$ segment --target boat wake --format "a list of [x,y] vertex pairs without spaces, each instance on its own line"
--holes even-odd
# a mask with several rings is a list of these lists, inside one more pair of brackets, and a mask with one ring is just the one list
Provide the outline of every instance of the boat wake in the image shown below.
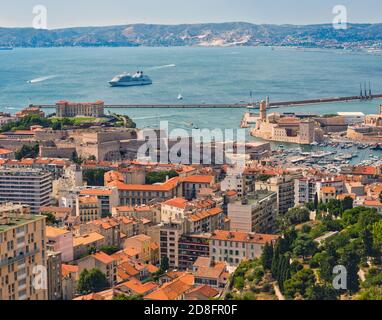
[[167,64],[169,65],[165,65],[154,67],[147,69],[149,71],[158,70],[163,69],[176,67],[176,65],[174,64]]
[[48,76],[42,77],[27,81],[27,83],[28,83],[32,84],[46,81],[57,77],[56,75],[51,75],[53,76]]

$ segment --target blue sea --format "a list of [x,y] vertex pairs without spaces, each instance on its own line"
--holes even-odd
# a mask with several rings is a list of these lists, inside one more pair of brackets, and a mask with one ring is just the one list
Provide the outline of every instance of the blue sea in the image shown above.
[[[0,111],[15,112],[31,103],[38,104],[53,104],[58,100],[65,99],[79,102],[101,100],[108,104],[178,103],[177,97],[180,93],[184,98],[183,103],[234,103],[251,101],[250,92],[253,91],[253,99],[257,100],[269,96],[272,101],[291,100],[322,97],[358,95],[360,82],[371,81],[374,93],[382,93],[382,61],[381,56],[364,53],[345,52],[338,50],[302,50],[282,48],[254,48],[250,47],[220,48],[180,48],[60,48],[38,49],[16,49],[12,51],[0,51]],[[170,126],[185,127],[191,122],[200,128],[238,128],[244,110],[178,109],[163,110],[157,109],[117,109],[113,111],[127,114],[135,120],[139,127],[155,126],[162,120],[169,120]],[[283,111],[309,112],[317,114],[332,113],[339,111],[361,111],[365,113],[375,113],[380,102],[376,100],[365,102],[338,103],[279,109]],[[116,75],[125,72],[134,72],[141,69],[155,81],[151,86],[123,88],[110,88],[107,82]]]

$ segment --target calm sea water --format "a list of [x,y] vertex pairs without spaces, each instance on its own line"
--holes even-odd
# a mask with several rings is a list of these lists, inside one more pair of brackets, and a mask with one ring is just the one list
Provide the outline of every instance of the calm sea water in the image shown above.
[[[0,51],[0,111],[16,112],[30,103],[41,104],[54,104],[56,100],[64,99],[78,101],[93,101],[101,99],[108,103],[178,103],[177,96],[182,93],[185,103],[234,103],[250,100],[249,93],[253,92],[254,99],[260,99],[268,95],[274,101],[348,95],[359,95],[359,82],[371,80],[375,93],[382,93],[382,56],[350,53],[333,50],[304,51],[291,49],[251,48],[54,48],[52,49],[16,49],[12,51]],[[140,109],[124,110],[114,111],[131,115],[140,127],[155,126],[162,120],[169,120],[170,126],[185,127],[191,122],[201,128],[238,128],[244,110],[144,110]],[[311,112],[319,114],[341,111],[361,111],[374,114],[380,101],[376,101],[330,104],[279,109],[285,111]],[[123,72],[134,72],[142,69],[153,79],[154,84],[150,86],[126,88],[110,88],[107,82],[114,76]],[[160,67],[173,64],[177,67]],[[38,79],[34,84],[27,81]]]

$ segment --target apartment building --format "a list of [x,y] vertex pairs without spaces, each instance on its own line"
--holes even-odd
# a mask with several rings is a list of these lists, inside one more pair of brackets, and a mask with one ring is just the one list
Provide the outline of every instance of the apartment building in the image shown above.
[[264,190],[260,191],[256,191],[253,195],[250,195],[240,201],[228,204],[228,217],[230,220],[230,228],[235,231],[267,233],[272,232],[275,226],[277,214],[277,193],[271,191]]
[[196,199],[199,192],[202,188],[207,188],[212,187],[215,182],[215,180],[214,176],[188,176],[190,177],[181,178],[182,188],[182,196],[188,200],[191,200]]
[[93,232],[96,232],[100,234],[104,237],[104,245],[113,247],[120,248],[121,242],[120,223],[116,220],[112,218],[104,218],[99,220],[95,220],[79,226],[79,234],[84,235],[89,234]]
[[2,167],[0,170],[0,204],[9,202],[25,204],[30,206],[30,212],[33,214],[38,214],[41,207],[48,206],[50,203],[50,195],[52,191],[52,181],[51,174],[43,171],[40,169],[24,169],[6,168]]
[[211,234],[185,234],[180,237],[178,244],[178,252],[179,256],[178,261],[178,266],[180,270],[191,270],[196,260],[200,257],[209,257],[210,255],[209,241]]
[[186,232],[190,234],[198,234],[211,232],[215,230],[224,229],[225,225],[224,222],[226,217],[225,216],[222,208],[217,207],[207,210],[199,211],[191,214],[186,217]]
[[117,282],[117,261],[110,256],[102,252],[97,253],[83,258],[78,261],[79,275],[85,269],[90,270],[94,269],[98,269],[105,274],[106,277],[110,286],[113,287]]
[[259,258],[266,243],[274,243],[278,238],[278,236],[274,235],[243,232],[219,231],[212,233],[210,240],[210,256],[213,262],[225,262],[232,266],[236,266],[245,259],[252,259]]
[[118,190],[115,188],[88,188],[80,190],[80,194],[82,196],[88,196],[97,197],[100,203],[101,209],[101,213],[103,217],[110,215],[112,213],[113,207],[117,207],[119,205]]
[[140,260],[141,260],[145,263],[151,263],[151,257],[152,259],[151,250],[151,245],[152,241],[151,237],[141,234],[127,239],[126,240],[124,245],[126,249],[131,248],[129,249],[133,248],[139,250],[140,254]]
[[79,217],[82,223],[86,223],[92,221],[97,220],[102,218],[101,206],[100,202],[98,198],[94,196],[78,196],[76,202],[76,216]]
[[151,206],[143,205],[141,206],[125,206],[113,207],[112,212],[113,217],[124,217],[140,219],[147,219],[151,221],[155,224],[161,223],[160,222],[161,214],[161,210],[160,205],[153,205]]
[[55,228],[47,225],[46,230],[47,244],[50,250],[57,252],[61,252],[61,258],[63,262],[70,262],[74,260],[73,245],[73,235],[71,231],[63,229]]
[[318,191],[316,181],[316,179],[307,177],[308,178],[304,178],[296,179],[295,182],[295,206],[304,205],[310,202],[314,202],[316,195],[318,198]]
[[225,177],[225,178],[221,183],[221,191],[225,192],[230,191],[236,191],[238,196],[240,197],[244,196],[247,192],[246,184],[244,176],[241,174],[237,174],[233,175],[230,175]]
[[287,175],[281,175],[279,176],[271,177],[267,182],[257,181],[255,185],[255,190],[268,190],[274,192],[276,192],[277,196],[278,212],[279,215],[283,215],[288,212],[289,209],[295,207],[295,195],[294,191],[295,181],[293,176]]
[[[48,297],[46,288],[44,286],[40,287],[34,285],[37,276],[44,276],[44,269],[47,265],[47,260],[45,230],[45,217],[37,215],[30,215],[24,206],[7,204],[0,207],[0,300],[46,300]],[[42,277],[42,283],[47,282]]]
[[48,300],[62,300],[62,280],[61,267],[62,263],[61,256],[61,252],[47,251],[47,271],[48,293]]
[[221,289],[225,287],[227,283],[229,276],[226,263],[221,261],[215,261],[208,257],[199,257],[196,261],[193,266],[193,272],[195,279],[195,285],[207,285],[211,287]]
[[185,230],[185,224],[180,222],[175,223],[168,223],[160,225],[160,256],[161,260],[166,257],[169,259],[169,265],[171,269],[175,269],[179,268],[179,243],[180,237],[184,234]]
[[87,234],[83,236],[74,237],[73,240],[73,246],[74,258],[75,260],[79,258],[84,255],[88,254],[89,250],[94,248],[98,249],[104,246],[105,240],[104,236],[96,232],[92,232],[94,233]]
[[140,185],[126,184],[120,181],[113,181],[108,184],[109,187],[117,187],[119,194],[119,201],[121,206],[137,206],[146,205],[150,204],[153,200],[161,202],[177,197],[181,194],[181,186],[179,183],[179,178],[173,178],[162,184],[152,185]]

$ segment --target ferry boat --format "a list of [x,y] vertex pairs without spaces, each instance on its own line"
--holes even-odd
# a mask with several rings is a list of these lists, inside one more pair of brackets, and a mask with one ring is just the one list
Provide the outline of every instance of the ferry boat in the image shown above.
[[144,75],[142,71],[137,71],[134,75],[126,74],[119,75],[113,78],[109,83],[112,87],[122,87],[137,86],[150,85],[152,84],[152,80],[146,75]]

